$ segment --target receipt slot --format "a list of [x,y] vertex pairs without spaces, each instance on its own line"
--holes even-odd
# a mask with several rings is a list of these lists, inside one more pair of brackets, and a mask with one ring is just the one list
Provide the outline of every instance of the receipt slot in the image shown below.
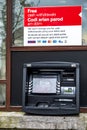
[[79,114],[79,65],[78,63],[66,62],[59,62],[55,61],[51,62],[51,61],[49,62],[39,62],[25,63],[23,67],[23,111],[30,114],[49,115],[64,115]]

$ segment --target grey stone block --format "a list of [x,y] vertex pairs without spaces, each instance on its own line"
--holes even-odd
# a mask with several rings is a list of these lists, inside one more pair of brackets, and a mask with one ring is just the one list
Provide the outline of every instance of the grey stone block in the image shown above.
[[86,114],[81,114],[78,116],[38,116],[32,115],[34,116],[28,115],[23,114],[25,113],[19,112],[0,112],[0,129],[7,129],[9,130],[9,128],[14,130],[17,129],[22,129],[20,130],[25,129],[23,130],[29,129],[36,130],[34,129],[39,130],[87,130],[87,114],[85,113]]

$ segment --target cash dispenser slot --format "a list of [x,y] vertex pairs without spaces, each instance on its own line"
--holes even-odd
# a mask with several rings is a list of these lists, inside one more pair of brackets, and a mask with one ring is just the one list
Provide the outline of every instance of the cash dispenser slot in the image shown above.
[[73,84],[74,86],[76,82],[75,78],[76,80],[75,75],[76,77],[75,70],[71,71],[73,70],[64,70],[66,71],[62,72],[61,77],[62,75],[62,82],[61,83],[65,85],[69,85],[69,84],[73,86]]

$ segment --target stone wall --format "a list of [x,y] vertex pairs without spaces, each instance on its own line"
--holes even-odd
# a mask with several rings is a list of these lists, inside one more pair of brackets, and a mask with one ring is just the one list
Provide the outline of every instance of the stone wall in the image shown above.
[[45,116],[25,115],[25,113],[19,112],[0,112],[0,128],[1,130],[5,129],[7,130],[11,129],[12,130],[19,129],[24,130],[28,129],[32,130],[30,129],[36,130],[34,129],[41,130],[46,130],[44,129],[53,130],[87,130],[87,115],[86,113],[82,113],[78,116]]

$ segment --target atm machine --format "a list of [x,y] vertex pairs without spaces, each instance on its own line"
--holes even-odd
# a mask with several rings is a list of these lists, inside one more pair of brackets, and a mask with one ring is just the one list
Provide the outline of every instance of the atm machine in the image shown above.
[[79,88],[80,84],[79,79],[79,63],[68,62],[50,61],[42,61],[44,62],[39,62],[25,63],[23,66],[23,107],[23,111],[30,114],[47,115],[68,115],[79,114]]

